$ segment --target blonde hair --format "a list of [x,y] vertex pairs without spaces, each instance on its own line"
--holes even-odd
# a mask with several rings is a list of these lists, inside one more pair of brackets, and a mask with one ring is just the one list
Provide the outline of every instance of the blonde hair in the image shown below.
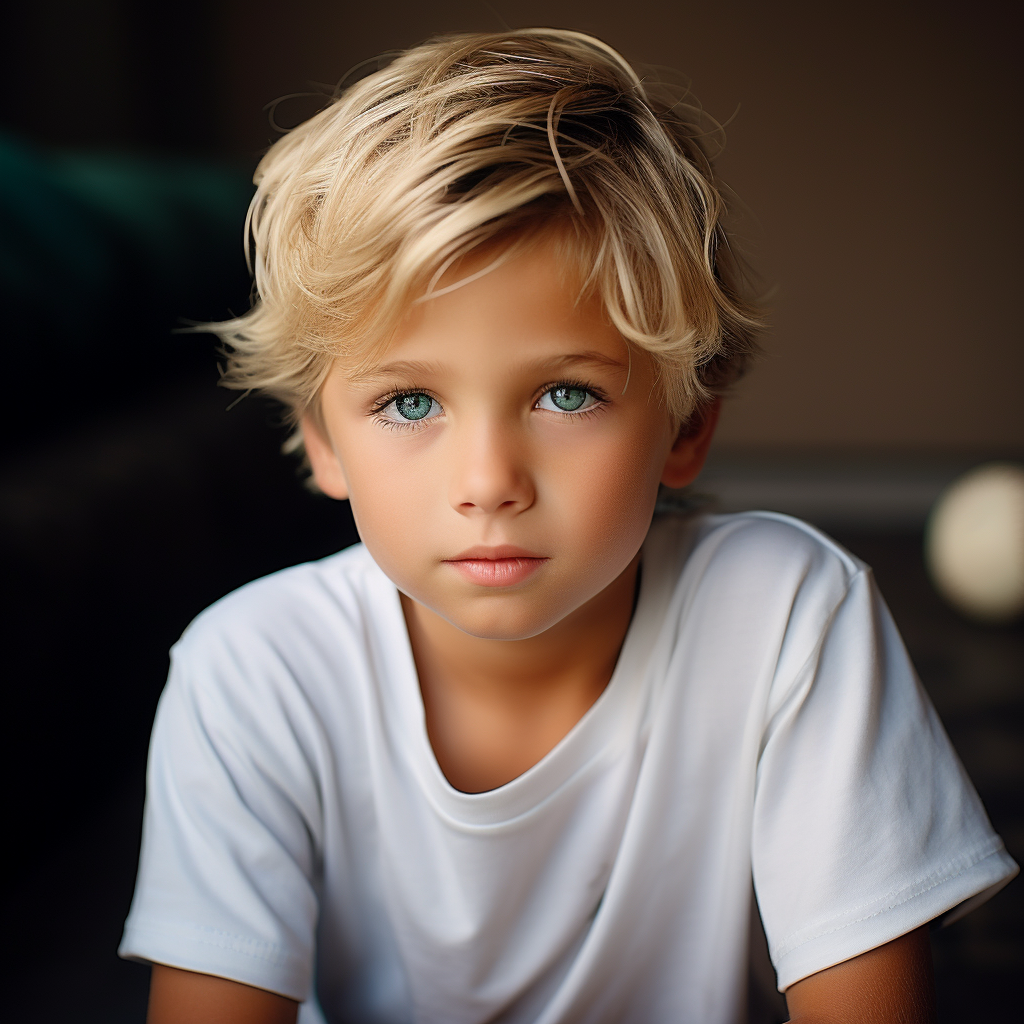
[[438,37],[402,53],[338,94],[325,109],[281,138],[259,163],[246,231],[247,254],[255,279],[254,303],[245,315],[206,327],[226,344],[225,386],[268,393],[283,402],[293,424],[307,411],[318,412],[317,393],[336,358],[367,362],[383,349],[410,303],[431,298],[444,271],[474,248],[501,238],[518,247],[542,226],[559,222],[561,241],[578,269],[581,292],[597,290],[612,322],[628,342],[654,355],[667,408],[679,422],[738,378],[753,350],[760,313],[742,294],[743,278],[723,228],[724,199],[707,151],[706,121],[695,108],[654,98],[625,59],[600,39],[554,28]]

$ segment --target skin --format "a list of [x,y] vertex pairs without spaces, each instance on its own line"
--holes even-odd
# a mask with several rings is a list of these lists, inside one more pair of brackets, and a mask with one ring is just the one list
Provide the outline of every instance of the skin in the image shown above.
[[928,926],[926,925],[873,950],[805,978],[787,989],[785,994],[792,1021],[804,1024],[922,1024],[935,1021],[936,1013],[932,958]]
[[[655,363],[645,352],[629,348],[596,299],[579,300],[576,284],[562,273],[552,244],[542,238],[526,252],[465,285],[411,308],[379,365],[358,374],[337,363],[321,391],[321,416],[302,421],[306,447],[318,486],[333,499],[349,498],[361,538],[401,595],[426,713],[427,733],[439,765],[454,788],[477,793],[508,783],[543,758],[573,727],[606,688],[631,619],[641,545],[650,524],[659,483],[681,488],[695,479],[704,463],[719,411],[714,403],[680,430],[660,401]],[[907,937],[795,984],[787,994],[796,1021],[928,1021],[927,999],[906,994],[926,990],[931,957],[926,941]],[[274,1022],[294,1020],[294,1004],[282,997],[221,979],[156,966],[149,1021]],[[506,564],[530,570],[505,586],[485,586],[464,568],[510,544],[530,558]],[[487,265],[495,254],[486,250],[465,260],[440,281],[442,287]],[[557,394],[583,403],[573,412],[555,406]],[[403,418],[400,404],[426,412],[420,420]]]
[[294,1024],[297,1018],[299,1003],[275,993],[214,976],[181,970],[154,963],[151,978],[147,1019],[148,1024]]

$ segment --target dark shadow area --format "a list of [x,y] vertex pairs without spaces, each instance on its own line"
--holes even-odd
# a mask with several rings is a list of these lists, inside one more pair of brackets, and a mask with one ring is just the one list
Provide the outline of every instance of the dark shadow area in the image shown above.
[[[348,506],[308,492],[298,478],[295,461],[281,458],[277,414],[253,398],[225,411],[231,396],[206,379],[166,392],[34,449],[4,473],[4,560],[11,601],[7,617],[9,674],[6,749],[16,755],[8,772],[21,783],[12,787],[9,805],[18,836],[12,884],[6,892],[6,920],[18,923],[19,939],[6,958],[7,990],[13,994],[12,1020],[142,1021],[149,969],[117,960],[115,952],[134,884],[149,728],[166,673],[168,648],[202,607],[254,577],[339,549],[356,539]],[[50,938],[55,933],[72,937],[56,955]]]

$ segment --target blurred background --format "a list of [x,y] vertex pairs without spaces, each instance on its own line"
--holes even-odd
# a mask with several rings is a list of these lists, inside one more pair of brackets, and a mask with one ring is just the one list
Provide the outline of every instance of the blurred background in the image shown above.
[[[114,956],[135,876],[148,732],[167,666],[167,649],[203,606],[254,577],[335,550],[356,538],[346,507],[309,493],[279,447],[284,437],[275,408],[219,390],[212,339],[171,333],[176,326],[247,308],[249,285],[240,248],[254,163],[276,135],[264,107],[278,97],[277,122],[294,125],[317,108],[305,94],[333,84],[356,62],[440,32],[548,24],[594,32],[637,61],[681,71],[707,110],[729,128],[720,169],[740,198],[735,230],[771,292],[773,326],[761,361],[727,404],[712,459],[697,487],[725,509],[765,506],[815,521],[874,567],[925,684],[1012,855],[1024,859],[1024,631],[1019,620],[984,625],[953,611],[931,587],[921,554],[926,518],[937,497],[963,472],[984,462],[1024,459],[1024,350],[1017,307],[1021,274],[1019,4],[855,3],[572,0],[395,0],[383,6],[332,2],[55,0],[17,6],[7,18],[0,152],[0,281],[7,418],[0,485],[6,607],[5,743],[13,865],[4,888],[13,946],[4,959],[12,1021],[142,1022],[149,970]],[[941,1020],[1009,1019],[1024,955],[1022,883],[935,937]]]

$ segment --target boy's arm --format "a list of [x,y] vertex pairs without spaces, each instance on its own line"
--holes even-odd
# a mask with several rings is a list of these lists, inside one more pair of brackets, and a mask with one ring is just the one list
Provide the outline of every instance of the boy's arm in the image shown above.
[[803,1024],[933,1024],[936,1012],[929,928],[925,925],[882,946],[805,978],[789,987],[785,994],[792,1022]]
[[278,994],[222,978],[154,964],[151,979],[147,1024],[243,1024],[296,1024],[299,1003]]

